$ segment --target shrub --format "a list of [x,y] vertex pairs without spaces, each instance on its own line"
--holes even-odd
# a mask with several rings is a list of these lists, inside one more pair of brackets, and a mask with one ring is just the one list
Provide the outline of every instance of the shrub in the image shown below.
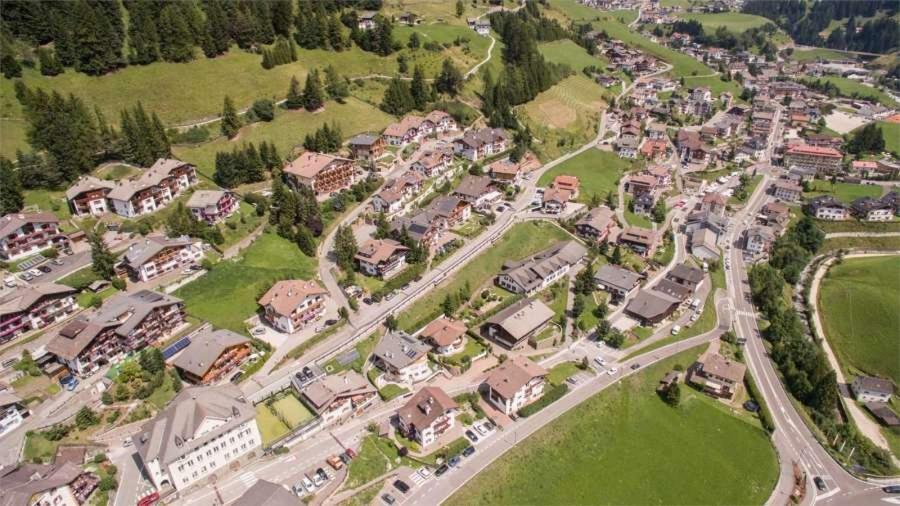
[[518,413],[519,416],[524,418],[532,415],[540,411],[565,395],[568,391],[568,386],[565,382],[561,384],[554,386],[547,390],[545,392],[542,397],[533,403],[520,409]]
[[94,463],[99,464],[107,460],[107,457],[105,453],[98,453],[98,454],[94,456],[93,461]]

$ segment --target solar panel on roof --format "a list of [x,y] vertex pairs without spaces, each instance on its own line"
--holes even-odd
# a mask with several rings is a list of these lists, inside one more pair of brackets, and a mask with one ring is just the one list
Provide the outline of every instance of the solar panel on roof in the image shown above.
[[191,342],[190,337],[186,336],[164,349],[162,353],[164,360],[166,360],[170,358],[180,351],[189,346]]

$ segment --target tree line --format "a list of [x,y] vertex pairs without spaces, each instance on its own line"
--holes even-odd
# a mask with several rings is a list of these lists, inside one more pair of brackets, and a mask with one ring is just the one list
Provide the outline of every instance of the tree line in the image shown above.
[[217,152],[215,156],[215,166],[214,179],[221,187],[232,188],[242,184],[264,181],[266,172],[281,167],[282,161],[274,144],[263,141],[258,150],[252,142],[241,148],[236,147],[230,152]]

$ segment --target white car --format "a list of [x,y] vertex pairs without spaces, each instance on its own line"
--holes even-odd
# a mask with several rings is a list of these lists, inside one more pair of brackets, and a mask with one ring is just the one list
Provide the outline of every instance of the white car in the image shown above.
[[27,271],[30,274],[35,277],[39,277],[43,275],[43,272],[36,268],[34,268]]
[[313,473],[312,481],[315,487],[321,487],[323,483],[324,484],[325,480],[317,473],[315,473],[314,475]]
[[616,374],[617,372],[617,368],[613,367],[614,368],[610,368],[607,373],[610,376],[612,376]]
[[671,335],[678,335],[679,331],[680,333],[681,327],[678,325],[674,325],[671,330]]
[[421,467],[418,472],[419,476],[423,478],[423,479],[427,479],[431,476],[431,472],[425,467]]
[[304,476],[301,482],[305,490],[309,493],[310,493],[314,492],[316,488],[312,481],[306,476]]

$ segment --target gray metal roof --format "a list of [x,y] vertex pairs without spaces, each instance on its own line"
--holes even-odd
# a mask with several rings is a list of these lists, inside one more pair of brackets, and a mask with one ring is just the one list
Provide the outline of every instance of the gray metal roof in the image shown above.
[[398,370],[407,367],[426,355],[431,348],[417,339],[402,331],[393,331],[385,335],[378,343],[373,351],[373,355],[377,357],[386,364]]
[[594,276],[595,281],[601,284],[626,291],[631,290],[640,280],[642,276],[636,272],[611,264],[605,264],[598,269]]
[[173,365],[198,377],[203,377],[213,364],[226,349],[251,342],[248,338],[226,329],[213,330],[208,328],[192,337],[189,345],[179,354],[174,358]]

